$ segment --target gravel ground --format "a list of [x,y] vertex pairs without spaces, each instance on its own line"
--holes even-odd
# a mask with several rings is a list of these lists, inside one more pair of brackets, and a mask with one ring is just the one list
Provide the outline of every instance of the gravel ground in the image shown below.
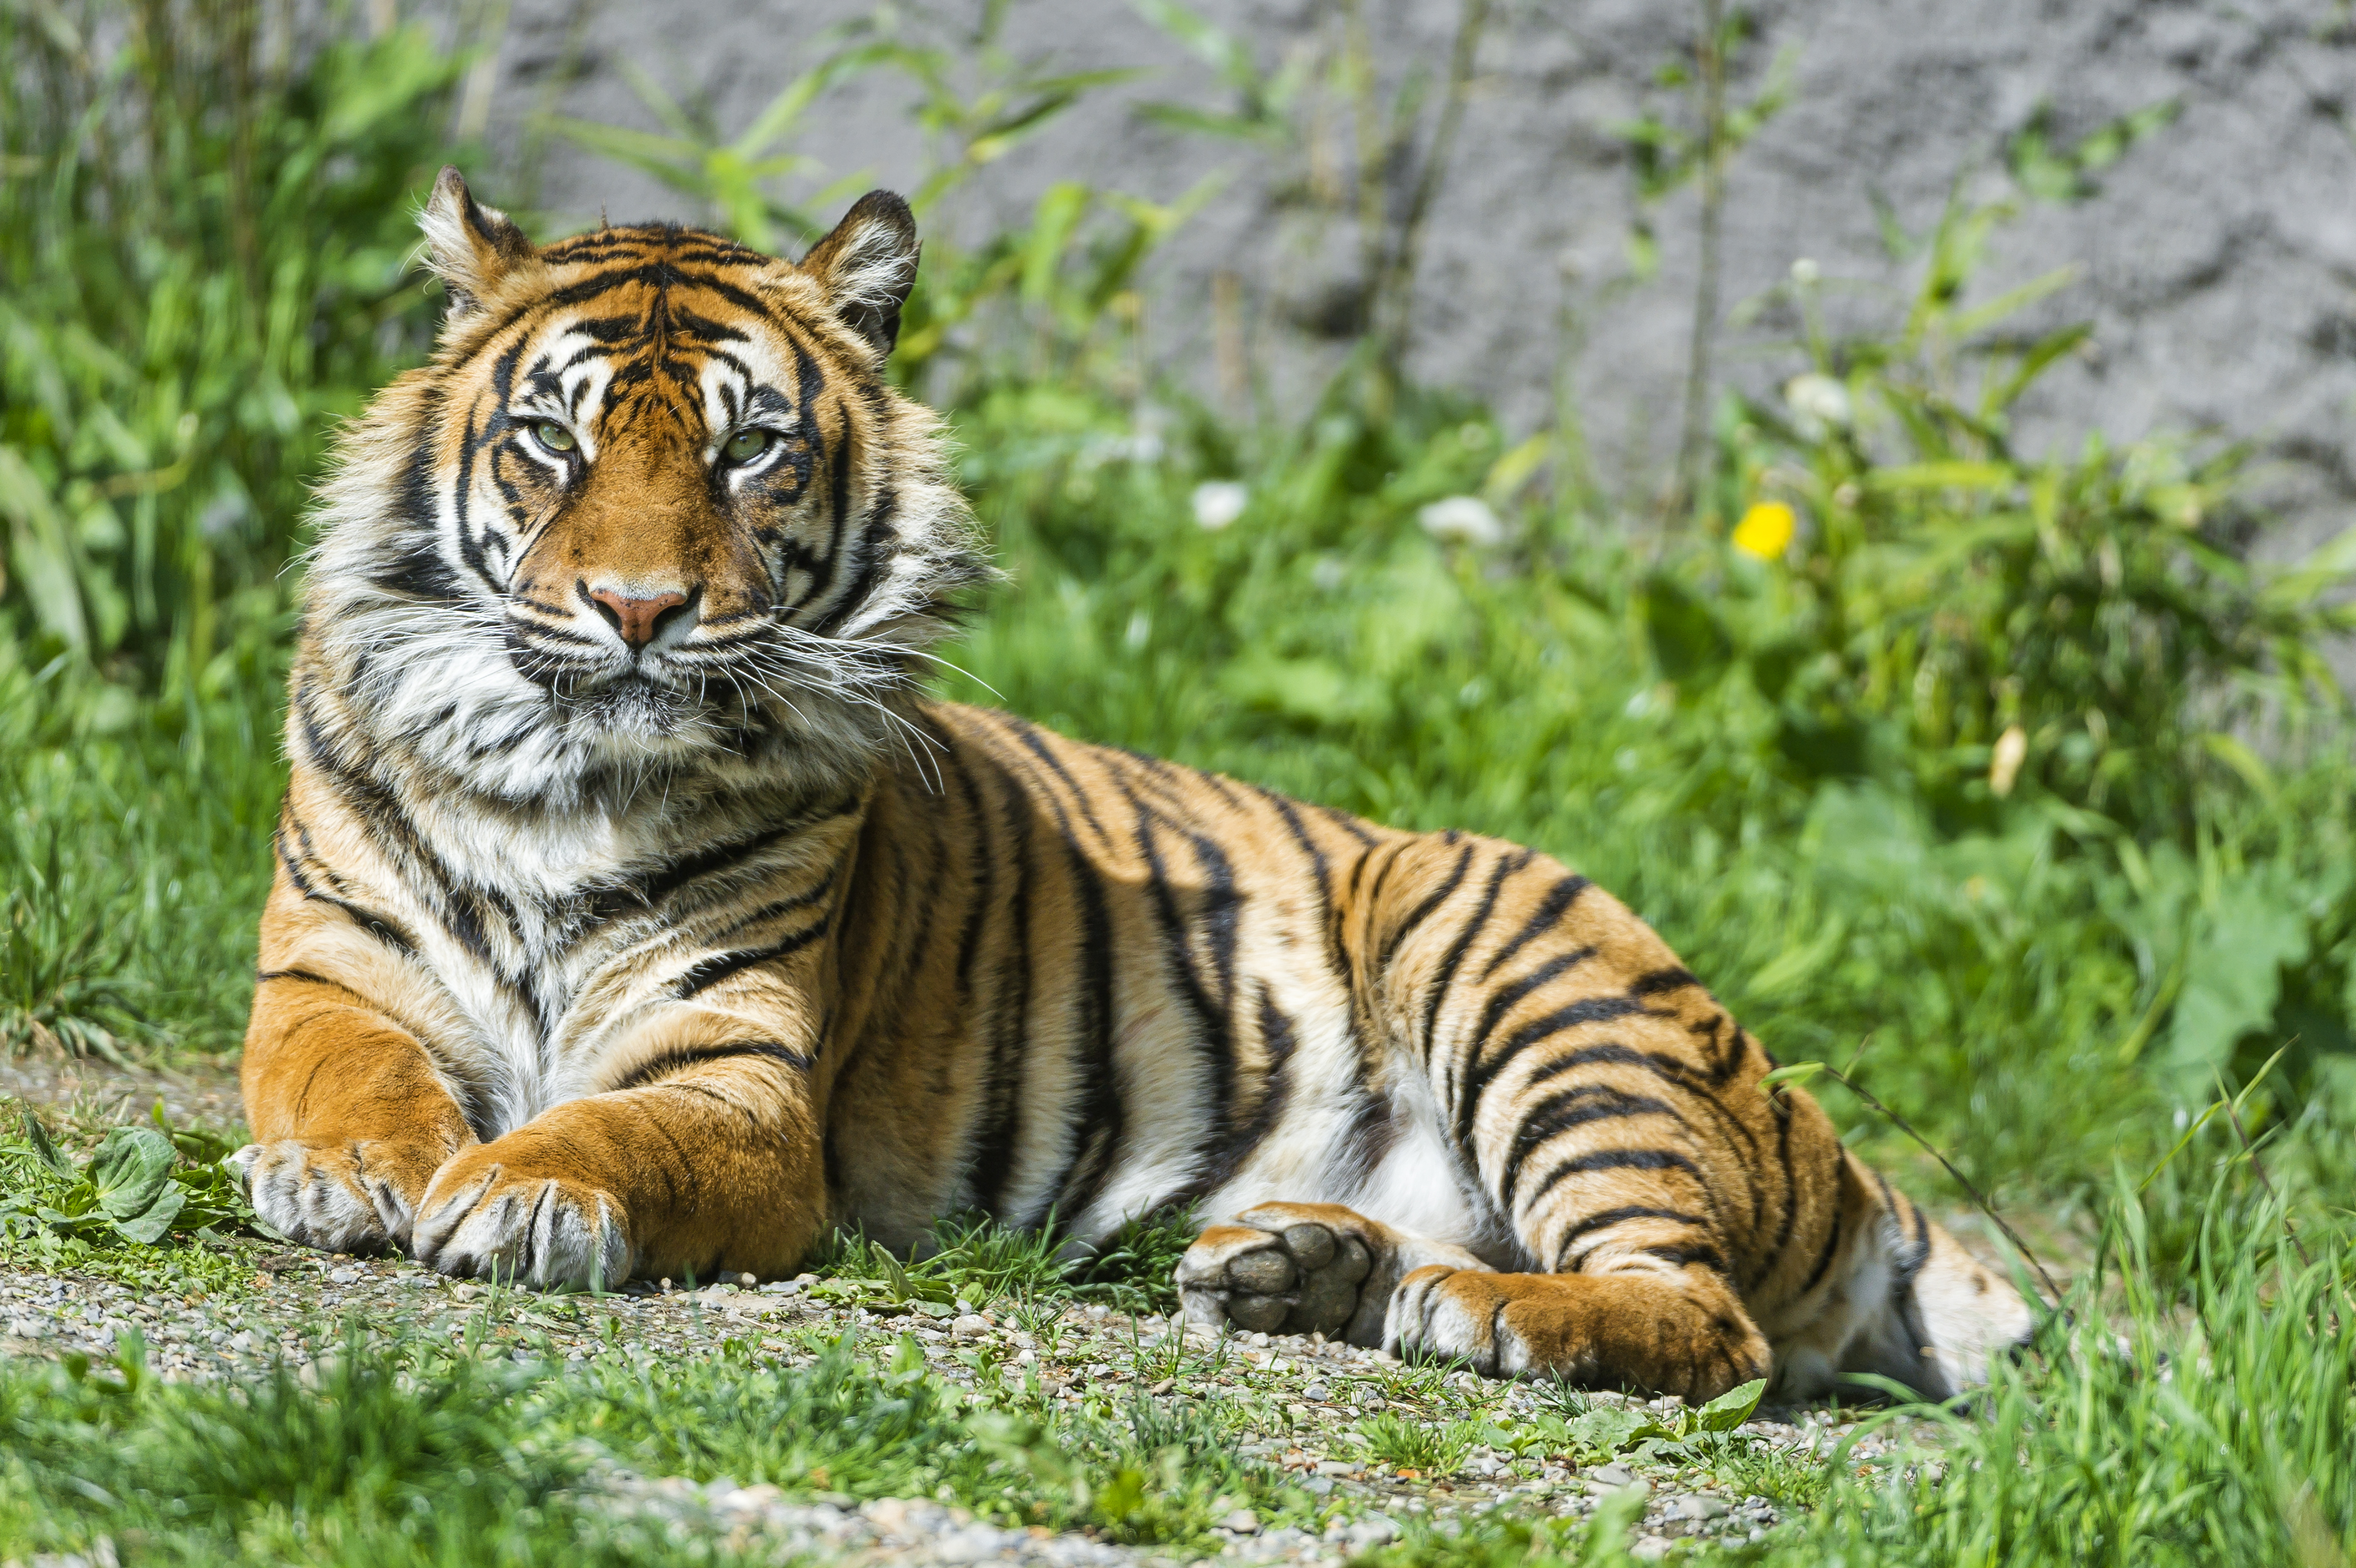
[[[673,1359],[710,1352],[726,1339],[748,1339],[788,1364],[812,1360],[797,1328],[839,1332],[855,1326],[916,1338],[944,1379],[968,1384],[975,1375],[955,1354],[984,1341],[1037,1376],[1050,1399],[1073,1403],[1092,1393],[1130,1394],[1133,1336],[1151,1346],[1171,1325],[1091,1307],[1072,1309],[1057,1352],[1044,1355],[1031,1336],[991,1313],[899,1315],[830,1304],[811,1295],[812,1276],[752,1289],[724,1285],[691,1291],[637,1287],[606,1297],[535,1296],[449,1280],[407,1263],[257,1249],[250,1289],[232,1295],[156,1295],[107,1281],[25,1273],[0,1274],[0,1351],[16,1356],[112,1355],[127,1329],[145,1339],[150,1370],[167,1378],[250,1378],[284,1358],[307,1371],[307,1359],[354,1325],[372,1338],[465,1339],[472,1335],[525,1359],[584,1360],[606,1350]],[[1638,1532],[1639,1555],[1657,1554],[1680,1537],[1752,1540],[1779,1518],[1766,1500],[1682,1488],[1676,1476],[1622,1462],[1580,1470],[1478,1451],[1457,1475],[1430,1478],[1368,1464],[1338,1436],[1355,1420],[1382,1409],[1380,1353],[1291,1336],[1240,1335],[1223,1373],[1185,1392],[1214,1401],[1243,1381],[1284,1391],[1295,1430],[1286,1437],[1246,1444],[1245,1452],[1300,1473],[1309,1489],[1353,1503],[1354,1519],[1320,1537],[1262,1527],[1248,1512],[1231,1516],[1223,1558],[1331,1563],[1392,1536],[1405,1519],[1464,1517],[1504,1503],[1525,1514],[1585,1514],[1602,1495],[1642,1483],[1652,1494]],[[671,1520],[673,1528],[776,1542],[778,1551],[851,1562],[1101,1563],[1158,1562],[1154,1554],[1071,1536],[997,1530],[931,1501],[791,1500],[775,1488],[613,1474],[602,1485],[615,1509]],[[1824,1412],[1797,1410],[1742,1428],[1772,1447],[1825,1452],[1850,1429]],[[1537,1406],[1538,1391],[1459,1376],[1458,1392],[1492,1394],[1499,1420]],[[1870,1437],[1858,1446],[1860,1459],[1885,1451]],[[1175,1392],[1164,1381],[1146,1390],[1160,1400]]]
[[[128,1329],[145,1340],[150,1371],[166,1378],[252,1378],[283,1359],[299,1369],[348,1331],[385,1339],[478,1340],[523,1359],[580,1361],[606,1351],[679,1360],[738,1339],[789,1364],[810,1361],[810,1330],[837,1334],[855,1326],[915,1339],[943,1379],[970,1385],[976,1374],[958,1355],[990,1343],[1013,1375],[1033,1374],[1051,1402],[1135,1393],[1134,1348],[1163,1339],[1174,1325],[1093,1307],[1070,1308],[1053,1345],[1023,1331],[1008,1314],[841,1303],[812,1275],[751,1288],[725,1284],[691,1291],[637,1284],[611,1296],[542,1296],[450,1280],[407,1263],[236,1243],[241,1281],[234,1289],[172,1291],[0,1267],[0,1353],[16,1357],[111,1356]],[[1586,1514],[1605,1496],[1635,1485],[1648,1488],[1636,1555],[1657,1558],[1682,1538],[1752,1541],[1779,1520],[1767,1500],[1714,1491],[1704,1479],[1626,1460],[1580,1470],[1477,1449],[1454,1476],[1427,1477],[1371,1463],[1342,1435],[1355,1422],[1384,1410],[1394,1360],[1320,1338],[1237,1335],[1230,1356],[1211,1377],[1149,1385],[1147,1397],[1220,1400],[1245,1387],[1279,1395],[1291,1431],[1245,1441],[1242,1452],[1297,1473],[1307,1488],[1347,1506],[1323,1536],[1269,1527],[1241,1509],[1226,1520],[1221,1559],[1331,1564],[1394,1536],[1407,1520],[1464,1518],[1504,1504],[1521,1516]],[[676,1531],[721,1535],[772,1552],[848,1563],[1106,1564],[1162,1562],[1155,1553],[1074,1535],[998,1529],[929,1499],[854,1502],[848,1497],[789,1498],[774,1488],[608,1473],[597,1484],[613,1509]],[[228,1127],[237,1115],[233,1081],[216,1073],[129,1073],[0,1064],[0,1088],[37,1104],[53,1120],[93,1125],[143,1113],[159,1093],[178,1124]],[[1826,1452],[1851,1430],[1834,1412],[1798,1409],[1741,1429],[1772,1447],[1808,1456]],[[1491,1384],[1459,1372],[1451,1395],[1487,1401],[1487,1418],[1507,1426],[1547,1396],[1527,1385]],[[1879,1436],[1856,1445],[1860,1461],[1889,1451]]]

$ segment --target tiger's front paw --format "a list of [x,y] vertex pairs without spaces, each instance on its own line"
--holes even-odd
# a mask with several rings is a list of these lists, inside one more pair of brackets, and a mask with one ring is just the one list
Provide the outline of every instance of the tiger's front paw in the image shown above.
[[293,1242],[333,1252],[359,1252],[408,1243],[417,1203],[441,1161],[441,1151],[369,1139],[322,1145],[287,1139],[245,1146],[229,1157],[241,1174],[258,1218]]
[[448,1275],[487,1275],[541,1288],[570,1286],[612,1288],[629,1277],[632,1255],[626,1211],[616,1196],[573,1173],[534,1168],[536,1162],[503,1139],[470,1149],[441,1168],[420,1204],[411,1244],[413,1258]]

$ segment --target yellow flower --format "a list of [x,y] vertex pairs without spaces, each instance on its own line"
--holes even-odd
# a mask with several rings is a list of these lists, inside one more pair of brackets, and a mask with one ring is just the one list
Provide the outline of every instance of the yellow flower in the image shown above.
[[1779,560],[1793,540],[1797,517],[1790,506],[1780,502],[1763,501],[1752,504],[1742,516],[1732,533],[1731,541],[1735,548],[1764,562]]

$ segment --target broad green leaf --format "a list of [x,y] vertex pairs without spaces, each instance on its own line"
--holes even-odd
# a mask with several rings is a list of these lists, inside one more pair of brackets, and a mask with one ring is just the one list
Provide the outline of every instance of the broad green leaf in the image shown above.
[[101,1208],[116,1221],[135,1220],[151,1212],[169,1191],[169,1211],[176,1214],[184,1198],[170,1179],[177,1155],[169,1139],[151,1127],[119,1127],[111,1131],[93,1155],[87,1170]]
[[1772,1070],[1759,1079],[1757,1087],[1763,1090],[1780,1083],[1803,1084],[1821,1072],[1826,1065],[1820,1061],[1802,1061],[1783,1065]]
[[1620,1408],[1599,1406],[1581,1413],[1569,1423],[1570,1435],[1587,1449],[1607,1456],[1622,1453],[1648,1439],[1674,1440],[1676,1435],[1646,1413]]
[[144,1212],[126,1218],[117,1218],[112,1221],[114,1230],[129,1240],[145,1244],[156,1244],[170,1232],[186,1201],[186,1191],[176,1184],[168,1184]]
[[2308,952],[2311,930],[2300,903],[2267,880],[2247,875],[2225,882],[2201,912],[2169,1029],[2169,1058],[2176,1071],[2194,1082],[2209,1079],[2245,1032],[2269,1023],[2278,1001],[2283,967],[2302,963]]
[[1766,1379],[1757,1379],[1740,1385],[1704,1405],[1696,1414],[1696,1429],[1701,1432],[1719,1433],[1732,1431],[1749,1420],[1762,1398],[1766,1386]]

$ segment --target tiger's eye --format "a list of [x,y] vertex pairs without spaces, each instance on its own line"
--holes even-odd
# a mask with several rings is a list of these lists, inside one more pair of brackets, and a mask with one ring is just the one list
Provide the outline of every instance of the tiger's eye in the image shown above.
[[748,462],[766,452],[773,440],[772,432],[765,429],[750,428],[736,432],[724,445],[723,453],[730,461],[737,463]]
[[577,438],[566,426],[555,421],[541,421],[533,425],[533,432],[537,440],[550,451],[562,453],[573,452],[577,445]]

